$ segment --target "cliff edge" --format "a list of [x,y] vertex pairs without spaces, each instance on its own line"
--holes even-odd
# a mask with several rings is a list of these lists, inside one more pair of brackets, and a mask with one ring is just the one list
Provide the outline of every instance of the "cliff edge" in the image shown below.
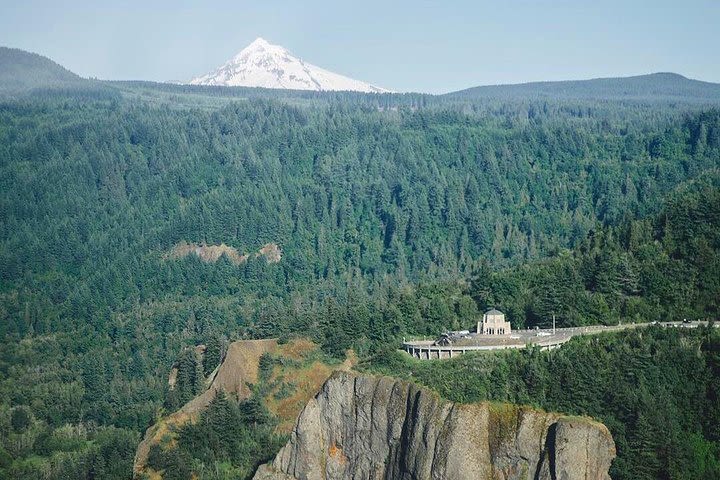
[[[292,431],[299,414],[306,405],[320,390],[335,369],[350,369],[356,360],[352,354],[341,364],[329,364],[324,362],[317,345],[306,339],[296,338],[279,345],[276,339],[254,340],[240,340],[231,343],[223,361],[206,379],[206,390],[185,404],[179,410],[157,419],[155,424],[148,428],[143,439],[138,446],[133,467],[133,478],[144,478],[159,479],[163,476],[147,466],[148,457],[152,446],[157,445],[166,451],[177,447],[176,439],[181,428],[188,422],[194,423],[201,417],[220,389],[233,399],[244,400],[252,395],[250,384],[256,385],[263,381],[267,387],[263,401],[277,421],[274,432],[287,435]],[[269,353],[274,360],[271,377],[261,381],[259,377],[260,357]],[[200,363],[204,347],[199,346],[194,349]],[[174,370],[170,373],[169,383],[174,382],[178,371]]]
[[553,480],[607,480],[610,465],[615,456],[615,445],[607,427],[588,418],[569,417],[514,405],[489,403],[459,404],[444,400],[429,390],[405,381],[346,372],[335,372],[300,414],[290,439],[273,461],[259,468],[254,480],[389,479],[396,480],[432,479]]

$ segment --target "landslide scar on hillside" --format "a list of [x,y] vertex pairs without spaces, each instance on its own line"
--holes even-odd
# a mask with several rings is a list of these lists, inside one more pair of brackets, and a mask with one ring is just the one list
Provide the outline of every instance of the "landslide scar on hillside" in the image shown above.
[[183,241],[174,246],[171,250],[162,256],[166,259],[179,259],[184,258],[191,254],[196,256],[206,263],[214,263],[224,255],[232,264],[239,265],[245,262],[250,258],[264,257],[267,263],[279,263],[282,257],[282,249],[275,243],[271,242],[264,245],[255,253],[241,253],[235,248],[222,243],[219,245],[210,245],[203,243],[190,243]]

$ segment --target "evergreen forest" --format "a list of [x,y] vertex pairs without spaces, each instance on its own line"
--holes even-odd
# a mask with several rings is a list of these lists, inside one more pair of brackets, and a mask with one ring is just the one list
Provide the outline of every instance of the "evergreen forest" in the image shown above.
[[[82,80],[65,71],[51,75],[52,85],[0,96],[0,478],[131,479],[134,452],[148,426],[201,391],[203,381],[221,361],[226,342],[239,339],[311,337],[330,361],[340,361],[351,348],[364,369],[411,378],[456,401],[509,401],[598,418],[610,428],[619,450],[610,474],[616,479],[716,479],[720,474],[720,343],[713,327],[692,332],[654,328],[576,340],[557,351],[480,355],[439,363],[414,361],[395,351],[404,337],[435,336],[446,330],[471,328],[486,308],[502,308],[515,328],[545,327],[554,314],[560,326],[717,319],[720,294],[720,103],[707,85],[685,84],[676,95],[624,97],[606,85],[583,85],[578,94],[521,89],[466,91],[451,95],[319,93]],[[256,396],[242,402],[220,394],[198,423],[185,428],[175,454],[152,450],[149,461],[170,478],[251,478],[255,466],[271,457],[285,440],[273,433],[274,420]],[[195,254],[175,255],[179,246],[234,249],[211,260]],[[188,348],[206,344],[205,365],[187,357]],[[166,381],[172,366],[179,366],[180,382],[171,393]],[[256,254],[269,244],[281,251],[279,260]],[[655,77],[647,82],[677,82],[677,78]],[[35,58],[28,68],[51,68]]]

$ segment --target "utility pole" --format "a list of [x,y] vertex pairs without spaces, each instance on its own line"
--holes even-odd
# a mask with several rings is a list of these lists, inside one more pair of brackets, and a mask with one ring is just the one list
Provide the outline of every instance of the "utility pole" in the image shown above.
[[553,335],[557,334],[556,333],[556,323],[555,314],[553,314]]

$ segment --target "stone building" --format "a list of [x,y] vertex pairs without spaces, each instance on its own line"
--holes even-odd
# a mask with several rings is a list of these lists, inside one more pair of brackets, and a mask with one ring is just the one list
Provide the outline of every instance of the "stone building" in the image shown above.
[[484,314],[482,322],[478,322],[477,328],[477,332],[486,335],[510,335],[511,331],[510,323],[505,320],[505,315],[500,311],[495,309],[491,309]]

